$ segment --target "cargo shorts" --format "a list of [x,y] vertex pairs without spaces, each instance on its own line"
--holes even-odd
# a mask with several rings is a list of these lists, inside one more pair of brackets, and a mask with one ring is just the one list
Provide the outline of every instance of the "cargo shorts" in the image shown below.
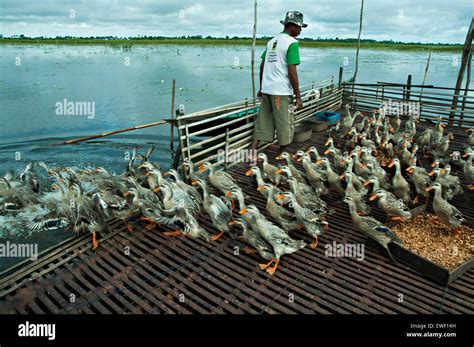
[[283,146],[290,144],[293,140],[294,132],[294,114],[288,110],[291,104],[292,106],[292,96],[288,95],[275,95],[263,94],[260,107],[260,110],[255,123],[254,136],[257,140],[270,143],[273,142],[274,138],[275,130],[277,135],[278,145]]

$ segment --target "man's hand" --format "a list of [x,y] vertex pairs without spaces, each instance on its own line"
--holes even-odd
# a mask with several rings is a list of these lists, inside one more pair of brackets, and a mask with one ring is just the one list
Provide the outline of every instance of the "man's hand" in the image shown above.
[[296,97],[296,110],[299,110],[303,108],[302,100],[301,97],[297,96],[299,97]]
[[257,93],[257,97],[262,98],[263,95],[260,89]]

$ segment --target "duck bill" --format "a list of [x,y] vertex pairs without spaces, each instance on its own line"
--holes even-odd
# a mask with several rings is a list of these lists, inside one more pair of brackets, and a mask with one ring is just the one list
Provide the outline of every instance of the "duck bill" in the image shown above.
[[166,172],[162,175],[164,176],[168,176],[171,174],[168,172]]
[[377,195],[373,195],[369,197],[369,201],[373,201],[379,198],[378,197]]
[[194,186],[198,185],[198,181],[196,180],[194,180],[190,183]]
[[243,215],[248,213],[248,210],[247,209],[243,209],[239,211],[239,214]]
[[296,159],[297,162],[301,162],[303,159],[303,157],[299,157]]
[[276,196],[276,199],[279,200],[283,200],[285,196],[281,194],[280,194]]
[[324,162],[321,160],[317,160],[316,163],[318,165],[320,165]]
[[228,225],[234,225],[238,223],[234,220],[232,220],[228,222]]
[[232,198],[232,192],[229,191],[225,193],[225,196],[230,198],[231,196]]
[[390,168],[394,166],[395,164],[395,163],[393,160],[388,164],[388,168]]
[[442,173],[443,175],[448,171],[446,169],[442,169],[441,171],[441,175]]
[[263,191],[265,187],[262,185],[260,186],[258,186],[257,190],[259,191]]
[[431,167],[435,167],[436,166],[436,162],[433,162],[431,165]]
[[365,181],[363,184],[363,186],[367,186],[372,182],[370,181]]
[[127,191],[124,193],[123,192],[124,197],[128,197],[131,193]]
[[331,140],[329,139],[325,142],[325,146],[328,146],[330,144]]
[[428,174],[429,176],[433,176],[435,173],[434,169],[433,171],[432,171],[429,173]]
[[440,123],[440,124],[444,129],[446,126],[446,124],[444,123]]
[[340,180],[344,180],[345,178],[345,174],[341,175],[339,177]]
[[282,170],[281,169],[277,169],[275,172],[275,174],[281,174],[282,172]]
[[206,169],[204,165],[200,165],[199,168],[199,172],[203,173],[204,171],[205,173]]
[[328,149],[324,151],[324,155],[325,153],[326,155],[330,153],[330,149]]
[[276,160],[283,160],[284,159],[280,154],[279,156],[275,157]]
[[250,169],[251,170],[247,170],[245,173],[246,176],[250,176],[253,175],[253,171]]
[[432,190],[433,188],[433,186],[430,186],[424,189],[426,190],[424,191],[428,192]]
[[405,170],[410,174],[414,173],[413,172],[413,168],[410,168],[410,167]]
[[468,157],[469,154],[465,153],[467,154],[463,154],[462,157],[464,158]]
[[153,192],[157,193],[161,191],[161,188],[157,187],[158,188],[154,188],[153,191]]

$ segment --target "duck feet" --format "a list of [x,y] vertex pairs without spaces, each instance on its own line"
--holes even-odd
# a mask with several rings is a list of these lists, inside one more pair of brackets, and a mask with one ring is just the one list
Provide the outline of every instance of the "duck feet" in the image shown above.
[[99,246],[98,242],[96,238],[96,232],[93,232],[92,235],[92,250],[96,250]]
[[318,242],[318,238],[316,238],[311,242],[310,247],[313,249],[317,248]]
[[277,267],[279,263],[280,259],[278,258],[275,263],[275,265],[271,268],[266,269],[267,273],[270,273],[268,274],[273,275],[276,270]]
[[453,230],[454,234],[459,235],[461,232],[461,227],[459,226]]
[[276,259],[272,259],[266,264],[259,264],[260,269],[263,270],[269,267],[275,260]]
[[123,221],[123,222],[127,228],[129,232],[133,232],[134,229],[132,225],[128,223],[128,222],[127,218],[125,218],[121,220]]
[[242,249],[242,253],[243,252],[247,254],[252,254],[257,252],[256,249],[251,248],[251,247],[246,246]]
[[215,241],[219,239],[224,233],[224,231],[220,231],[218,234],[214,235],[210,238],[211,241]]
[[177,231],[163,232],[163,235],[168,236],[179,236],[183,234],[183,232],[179,230],[175,230]]

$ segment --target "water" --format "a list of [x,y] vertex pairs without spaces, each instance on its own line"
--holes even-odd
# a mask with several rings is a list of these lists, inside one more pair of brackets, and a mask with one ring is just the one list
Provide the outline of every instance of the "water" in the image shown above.
[[[20,170],[30,161],[43,161],[52,166],[94,167],[99,165],[119,174],[125,167],[127,154],[136,144],[142,152],[152,143],[156,148],[152,158],[166,168],[171,162],[168,126],[160,126],[122,134],[70,146],[50,146],[55,143],[74,138],[156,121],[170,116],[172,78],[177,80],[176,106],[184,103],[187,113],[244,99],[252,94],[250,71],[250,48],[241,46],[187,46],[177,45],[118,47],[106,46],[0,45],[0,175],[8,169]],[[360,54],[359,82],[405,82],[408,74],[413,74],[413,84],[422,82],[428,52],[403,52],[372,50],[363,50]],[[337,48],[331,49],[301,48],[300,84],[338,76],[339,67],[345,65],[345,79],[353,74],[355,51]],[[454,86],[461,59],[461,53],[433,53],[427,83],[444,86]],[[95,106],[95,118],[84,115],[56,115],[56,102],[75,101],[93,102]],[[24,238],[39,243],[40,250],[69,235],[58,233]],[[264,47],[257,47],[258,58]]]

